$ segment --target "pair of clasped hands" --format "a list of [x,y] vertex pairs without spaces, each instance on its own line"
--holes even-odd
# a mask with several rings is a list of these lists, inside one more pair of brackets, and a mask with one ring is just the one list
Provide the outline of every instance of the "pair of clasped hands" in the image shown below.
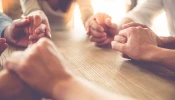
[[[122,52],[122,56],[125,58],[132,58],[138,60],[148,60],[149,58],[141,52],[144,52],[148,54],[149,55],[151,50],[147,50],[149,49],[156,45],[156,46],[160,46],[163,44],[160,37],[157,36],[150,28],[145,25],[137,23],[132,22],[130,23],[124,24],[119,28],[117,24],[112,23],[111,18],[109,15],[102,13],[97,13],[97,14],[93,16],[87,21],[86,26],[87,34],[89,35],[90,41],[95,43],[98,46],[102,47],[107,45],[112,46],[112,49]],[[149,47],[145,47],[145,45],[150,46],[150,48]]]
[[14,20],[10,25],[6,27],[3,33],[3,38],[0,38],[0,53],[2,53],[8,46],[7,42],[17,46],[22,47],[27,47],[27,46],[36,42],[41,38],[44,37],[50,38],[51,37],[49,25],[47,20],[45,21],[38,15],[30,15],[32,16],[27,16],[20,19]]

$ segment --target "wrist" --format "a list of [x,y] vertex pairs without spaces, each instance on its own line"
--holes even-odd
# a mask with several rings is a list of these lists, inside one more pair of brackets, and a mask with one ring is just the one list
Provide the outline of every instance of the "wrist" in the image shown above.
[[149,51],[149,53],[144,53],[145,56],[144,61],[147,61],[156,63],[160,63],[161,59],[161,56],[164,51],[164,49],[160,47],[156,46],[149,46],[151,47],[146,47],[150,49],[146,51]]
[[[157,62],[157,58],[156,57],[158,51],[159,53],[159,47],[155,45],[146,45],[148,46],[143,46],[144,50],[141,54],[143,55],[140,55],[140,60],[144,61],[153,62]],[[143,54],[143,52],[144,52],[144,53]]]
[[51,95],[51,98],[55,100],[64,100],[65,97],[69,95],[69,91],[71,91],[73,87],[74,87],[77,82],[76,78],[74,77],[70,77],[69,79],[65,80],[60,82],[60,81],[56,83],[54,87],[53,88]]
[[174,49],[175,37],[159,37],[161,42],[161,45],[158,46],[165,48]]
[[[23,86],[21,82],[16,76],[17,75],[14,75],[10,73],[6,70],[2,70],[0,74],[0,98],[9,98],[19,94],[21,94],[22,90],[23,90]],[[14,84],[11,84],[12,83]]]
[[167,41],[167,37],[165,37],[159,36],[159,40],[157,40],[158,42],[158,46],[160,47],[164,47],[166,45]]

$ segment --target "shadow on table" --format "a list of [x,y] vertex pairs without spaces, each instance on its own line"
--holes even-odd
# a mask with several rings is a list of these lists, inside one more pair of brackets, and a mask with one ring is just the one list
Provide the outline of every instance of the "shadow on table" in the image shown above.
[[136,67],[139,67],[140,70],[144,70],[145,72],[145,70],[152,73],[156,75],[167,79],[173,81],[175,81],[175,71],[174,71],[171,69],[167,68],[167,66],[164,66],[160,64],[153,63],[140,61],[131,60],[127,60],[123,62],[122,65],[122,66],[126,66],[127,64],[131,64]]

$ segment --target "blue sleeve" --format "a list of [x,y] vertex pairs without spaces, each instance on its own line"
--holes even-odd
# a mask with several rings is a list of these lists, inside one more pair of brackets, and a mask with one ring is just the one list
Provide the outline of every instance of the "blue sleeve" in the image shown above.
[[12,21],[13,20],[6,15],[0,12],[0,37],[2,37],[2,34],[4,30],[7,26],[11,25]]

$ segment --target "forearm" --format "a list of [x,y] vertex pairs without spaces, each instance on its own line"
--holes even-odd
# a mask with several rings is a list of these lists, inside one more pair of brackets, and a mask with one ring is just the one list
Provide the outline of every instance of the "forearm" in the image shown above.
[[40,10],[41,8],[39,5],[38,0],[20,0],[20,5],[21,3],[22,10],[25,16],[26,15],[27,15],[36,10]]
[[175,50],[168,49],[164,48],[156,47],[152,53],[151,52],[152,56],[150,57],[150,61],[157,63],[162,64],[170,68],[171,69],[175,70]]
[[62,82],[62,85],[60,84],[56,87],[54,92],[53,93],[53,99],[56,100],[134,100],[126,97],[125,97],[117,95],[115,95],[111,93],[105,91],[98,88],[86,81],[82,79],[78,78],[74,79],[68,80],[70,81],[63,84]]
[[0,100],[39,100],[39,97],[36,96],[37,94],[31,92],[26,85],[24,85],[15,74],[11,73],[6,70],[2,70],[0,73]]
[[80,12],[81,14],[81,18],[84,25],[85,25],[89,18],[94,15],[94,11],[92,5],[91,0],[76,0],[78,5],[79,5]]
[[162,45],[160,47],[171,49],[175,49],[175,37],[171,37],[173,36],[169,37],[160,37],[161,41],[162,41]]

